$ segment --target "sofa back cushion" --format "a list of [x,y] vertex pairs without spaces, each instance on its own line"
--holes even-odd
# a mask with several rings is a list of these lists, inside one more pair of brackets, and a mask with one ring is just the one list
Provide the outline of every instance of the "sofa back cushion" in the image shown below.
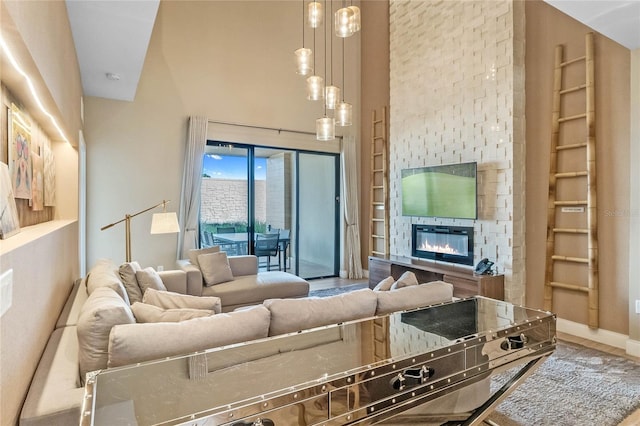
[[198,260],[203,277],[205,286],[210,286],[225,282],[232,281],[234,277],[228,260],[226,252],[216,252],[218,253],[199,254]]
[[109,259],[99,259],[90,270],[87,276],[87,291],[90,296],[96,288],[107,287],[115,291],[128,305],[130,302],[127,293],[119,275],[118,267]]
[[131,309],[135,317],[137,323],[173,322],[177,322],[206,316],[210,316],[215,314],[214,310],[209,310],[185,308],[173,308],[167,309],[145,303],[137,302],[131,305]]
[[124,286],[129,298],[130,303],[140,302],[142,299],[142,293],[136,277],[136,272],[142,269],[138,262],[134,261],[135,262],[126,262],[119,266],[119,276]]
[[187,254],[189,259],[191,263],[199,267],[199,263],[198,256],[202,254],[216,253],[220,251],[220,246],[211,246],[213,247],[209,247],[201,249],[192,249],[188,250]]
[[77,327],[79,354],[78,354],[81,379],[84,380],[86,373],[95,370],[107,368],[108,355],[109,333],[114,325],[135,323],[135,319],[128,304],[113,290],[107,287],[101,287],[95,289],[89,296],[82,309],[79,317]]
[[187,295],[166,291],[161,291],[149,288],[145,292],[143,298],[143,303],[154,305],[161,308],[168,309],[189,308],[194,309],[211,310],[219,314],[222,310],[221,300],[219,297],[207,296],[197,296]]
[[153,323],[120,325],[113,327],[109,340],[109,355],[108,366],[113,367],[189,353],[241,342],[267,337],[269,328],[270,314],[264,306],[257,306],[250,309],[171,323]]
[[423,307],[439,303],[450,302],[453,297],[453,285],[442,281],[435,281],[429,283],[404,287],[393,290],[375,292],[377,296],[377,304],[376,315],[381,315],[393,312]]
[[263,305],[271,311],[271,322],[269,332],[270,336],[282,334],[363,318],[371,317],[375,315],[377,303],[376,293],[369,289],[362,289],[338,295],[322,298],[313,297],[298,299],[269,299],[264,301]]

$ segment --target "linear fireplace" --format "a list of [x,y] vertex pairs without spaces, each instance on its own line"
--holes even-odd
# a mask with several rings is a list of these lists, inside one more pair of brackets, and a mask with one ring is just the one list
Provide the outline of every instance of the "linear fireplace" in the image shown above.
[[412,248],[411,255],[414,257],[437,260],[466,265],[473,265],[474,258],[473,255],[473,227],[446,226],[436,225],[424,225],[412,224]]

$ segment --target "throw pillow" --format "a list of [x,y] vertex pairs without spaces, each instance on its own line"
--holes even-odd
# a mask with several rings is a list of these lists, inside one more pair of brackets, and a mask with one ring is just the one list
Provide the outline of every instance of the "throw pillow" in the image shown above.
[[216,252],[218,253],[202,254],[198,256],[198,260],[200,267],[206,286],[210,286],[221,283],[230,281],[234,279],[232,271],[229,264],[226,252]]
[[78,350],[79,365],[83,383],[86,373],[107,367],[109,336],[112,327],[119,324],[135,324],[135,319],[128,304],[113,290],[107,287],[100,287],[93,291],[83,306],[77,324]]
[[221,300],[219,297],[207,296],[196,296],[188,295],[167,291],[161,291],[150,288],[143,295],[142,302],[153,305],[165,309],[170,309],[185,308],[211,310],[216,313],[220,313],[222,309],[221,304]]
[[395,282],[393,277],[389,276],[381,281],[375,286],[373,290],[376,291],[389,291],[394,283]]
[[208,310],[184,308],[170,309],[165,309],[145,303],[136,302],[130,307],[138,323],[172,322],[178,322],[194,318],[215,315],[214,311]]
[[216,253],[220,251],[220,246],[213,246],[208,248],[200,249],[192,249],[188,250],[188,257],[191,263],[199,267],[199,263],[198,256],[202,254]]
[[395,290],[401,288],[415,285],[419,284],[414,272],[409,271],[405,271],[400,277],[397,281],[392,284],[390,290]]
[[87,276],[87,291],[89,295],[93,293],[94,290],[100,287],[108,287],[112,289],[130,305],[130,302],[126,291],[121,281],[118,271],[118,267],[109,259],[99,259],[90,270]]
[[136,272],[136,278],[138,282],[140,288],[143,295],[148,288],[153,288],[157,290],[165,291],[167,290],[160,277],[158,273],[151,267],[148,267]]
[[119,268],[119,275],[124,285],[126,291],[129,298],[130,303],[140,302],[142,299],[142,293],[138,284],[136,277],[136,272],[142,269],[137,261],[122,264]]
[[424,307],[435,304],[453,301],[453,285],[442,281],[434,281],[429,283],[409,286],[393,291],[378,293],[376,315],[382,315],[399,311]]

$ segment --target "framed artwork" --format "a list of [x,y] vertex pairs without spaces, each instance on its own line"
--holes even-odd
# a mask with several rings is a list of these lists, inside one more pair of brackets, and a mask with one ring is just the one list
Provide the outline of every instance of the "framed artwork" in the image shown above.
[[50,141],[47,140],[44,146],[44,206],[55,206],[56,202],[55,181],[55,168],[54,155],[52,150]]
[[44,162],[42,157],[34,152],[31,153],[32,161],[32,176],[33,174],[32,183],[32,195],[31,206],[34,211],[39,211],[44,209]]
[[7,165],[3,163],[0,163],[0,239],[5,239],[20,231],[19,222],[17,209],[13,193],[12,180],[9,173],[9,169]]
[[8,120],[9,129],[8,136],[8,152],[11,181],[15,198],[28,199],[32,199],[32,167],[31,144],[31,127],[30,123],[24,114],[13,104],[9,112],[10,116]]

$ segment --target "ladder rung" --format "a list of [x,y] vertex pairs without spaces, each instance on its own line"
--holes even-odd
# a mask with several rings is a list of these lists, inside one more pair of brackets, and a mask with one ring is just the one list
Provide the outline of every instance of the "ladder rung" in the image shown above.
[[384,202],[375,202],[375,200],[372,204],[375,206],[384,206]]
[[589,259],[587,258],[574,257],[557,255],[553,255],[552,258],[553,260],[560,261],[570,262],[579,263],[589,263]]
[[586,205],[588,204],[586,200],[577,200],[573,201],[556,201],[553,203],[557,206],[573,206]]
[[560,118],[558,120],[559,123],[561,123],[577,119],[586,118],[587,114],[585,113],[581,113],[583,114],[579,114],[571,116]]
[[555,228],[554,227],[553,232],[560,233],[571,233],[582,234],[586,234],[590,233],[588,229],[580,228]]
[[384,222],[385,220],[386,219],[378,218],[372,218],[371,220],[374,222]]
[[384,252],[376,251],[375,250],[371,252],[374,255],[380,255],[384,256],[385,254]]
[[385,238],[384,235],[373,235],[370,237],[379,239],[383,239]]
[[376,190],[379,189],[384,189],[384,186],[380,185],[374,185],[376,186],[372,186],[372,189]]
[[588,293],[591,290],[587,287],[577,285],[559,282],[551,282],[550,284],[552,287],[561,288],[569,290],[579,291]]
[[374,156],[381,156],[384,154],[381,152],[375,152],[371,154]]
[[589,172],[585,171],[577,171],[575,172],[570,172],[556,173],[555,176],[557,178],[569,178],[587,176]]
[[373,123],[375,124],[382,123],[382,119],[377,119],[379,120],[374,120]]
[[556,148],[557,151],[564,150],[572,149],[583,148],[587,146],[587,144],[585,143],[581,143],[577,144],[558,145]]
[[376,172],[382,172],[385,170],[383,169],[374,169],[371,171]]
[[560,91],[560,94],[566,94],[584,89],[587,87],[586,84],[581,84],[581,85],[574,87],[565,89]]
[[374,136],[373,139],[376,140],[384,140],[384,136]]
[[561,63],[560,66],[565,67],[563,66],[567,66],[576,62],[578,62],[586,59],[586,55],[584,56],[578,57],[574,59],[564,62]]

